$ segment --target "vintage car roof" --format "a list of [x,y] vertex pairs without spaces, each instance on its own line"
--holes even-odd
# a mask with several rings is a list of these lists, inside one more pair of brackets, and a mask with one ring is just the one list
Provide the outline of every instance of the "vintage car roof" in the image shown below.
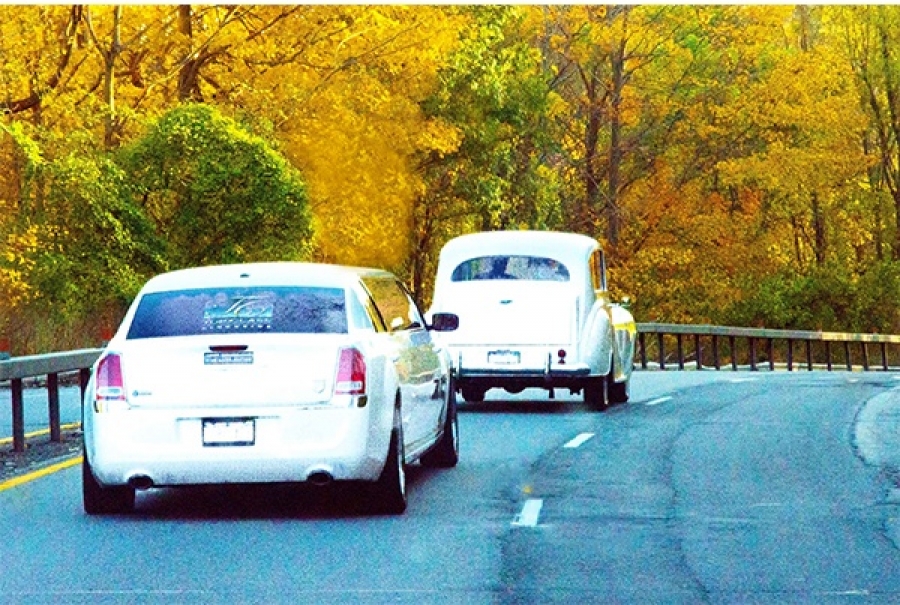
[[315,263],[291,262],[259,262],[208,266],[183,269],[161,274],[150,279],[143,288],[144,292],[161,291],[200,288],[209,286],[298,285],[308,285],[338,287],[344,287],[357,282],[362,276],[389,276],[390,274],[382,270]]
[[567,264],[573,262],[582,262],[600,244],[594,239],[585,235],[563,232],[522,230],[520,231],[501,231],[481,232],[463,235],[446,242],[440,254],[440,263],[444,269],[452,270],[458,263],[471,258],[499,254],[515,254],[550,257]]

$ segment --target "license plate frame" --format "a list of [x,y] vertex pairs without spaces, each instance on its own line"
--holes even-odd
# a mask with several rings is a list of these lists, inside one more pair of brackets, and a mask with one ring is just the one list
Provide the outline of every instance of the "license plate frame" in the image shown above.
[[252,365],[254,362],[254,355],[252,351],[236,351],[232,352],[204,352],[204,365]]
[[204,447],[232,447],[251,446],[255,445],[256,433],[256,419],[251,417],[234,417],[224,418],[219,417],[215,418],[202,418],[202,443]]
[[521,363],[521,351],[503,349],[505,350],[499,350],[489,351],[487,354],[487,362],[494,365],[517,365]]

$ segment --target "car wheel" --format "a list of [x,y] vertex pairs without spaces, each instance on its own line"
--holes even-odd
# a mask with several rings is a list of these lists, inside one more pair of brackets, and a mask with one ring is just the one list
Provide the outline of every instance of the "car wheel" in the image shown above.
[[486,394],[486,389],[470,386],[465,386],[461,388],[461,393],[465,401],[471,403],[476,403],[483,402]]
[[459,458],[459,435],[457,405],[454,386],[451,380],[448,397],[443,433],[432,450],[421,457],[422,466],[440,468],[451,468],[457,465]]
[[616,404],[627,403],[629,399],[630,383],[630,377],[624,382],[618,383],[610,380],[608,389],[610,402]]
[[627,403],[630,392],[630,376],[623,382],[619,383],[614,381],[615,371],[614,365],[612,366],[607,377],[609,402],[612,404],[616,404]]
[[406,480],[404,461],[402,428],[395,428],[392,432],[387,457],[384,468],[373,488],[373,509],[382,514],[401,514],[405,512],[407,505]]
[[598,411],[602,411],[606,409],[609,404],[608,383],[606,377],[591,378],[584,384],[583,391],[584,402],[590,407]]
[[135,490],[128,486],[104,487],[97,481],[92,472],[86,455],[84,455],[82,462],[83,507],[85,512],[90,515],[119,514],[125,514],[133,511],[135,500]]

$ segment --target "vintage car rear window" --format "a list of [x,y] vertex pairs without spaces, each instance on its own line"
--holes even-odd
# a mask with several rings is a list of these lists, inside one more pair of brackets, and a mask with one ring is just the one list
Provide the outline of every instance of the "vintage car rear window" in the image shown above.
[[569,281],[570,277],[568,269],[561,263],[551,258],[530,256],[515,256],[498,255],[480,257],[467,260],[456,267],[451,276],[451,281],[455,282],[477,280],[497,280],[501,279],[520,280],[555,281]]
[[137,339],[208,334],[262,333],[344,333],[348,332],[344,290],[340,288],[300,287],[276,287],[244,288],[204,288],[147,294],[142,298],[128,332],[127,339]]

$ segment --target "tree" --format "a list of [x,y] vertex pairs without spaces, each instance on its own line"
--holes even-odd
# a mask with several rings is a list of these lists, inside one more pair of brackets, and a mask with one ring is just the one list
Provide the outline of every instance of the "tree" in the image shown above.
[[167,257],[174,268],[208,264],[268,260],[302,260],[310,256],[312,232],[306,189],[297,171],[266,141],[208,105],[188,104],[167,112],[146,135],[123,152],[124,164],[130,171],[141,205],[156,224],[157,231],[167,239]]
[[541,54],[528,42],[534,35],[526,9],[514,7],[472,7],[459,9],[469,24],[460,30],[460,44],[438,75],[439,86],[421,105],[433,129],[435,144],[420,150],[418,163],[425,185],[414,206],[413,238],[415,243],[411,256],[411,276],[414,294],[420,301],[428,297],[439,247],[451,237],[472,230],[539,228],[560,224],[556,192],[558,178],[544,165],[553,148],[549,119],[553,101],[541,69]]

